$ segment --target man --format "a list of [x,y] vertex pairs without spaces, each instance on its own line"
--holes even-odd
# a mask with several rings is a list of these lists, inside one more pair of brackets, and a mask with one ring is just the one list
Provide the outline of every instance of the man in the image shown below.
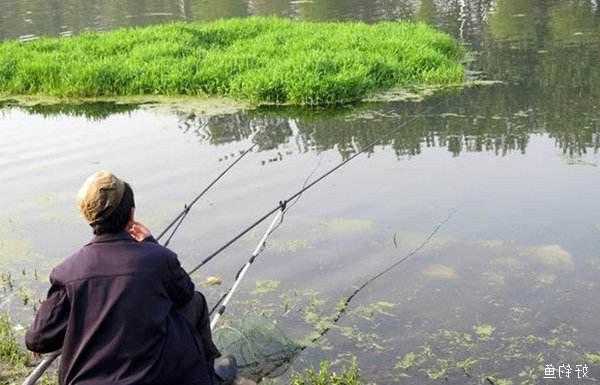
[[[59,384],[64,385],[212,385],[220,382],[213,368],[213,362],[220,354],[212,341],[206,301],[202,295],[194,291],[194,285],[187,273],[183,270],[175,254],[157,243],[144,225],[134,219],[135,205],[133,192],[130,186],[109,172],[101,171],[87,178],[78,195],[79,209],[95,234],[92,240],[54,269],[50,275],[51,286],[47,298],[40,306],[33,324],[26,334],[26,346],[33,352],[42,353],[63,350],[59,370]],[[231,359],[220,365],[224,372],[236,371]]]

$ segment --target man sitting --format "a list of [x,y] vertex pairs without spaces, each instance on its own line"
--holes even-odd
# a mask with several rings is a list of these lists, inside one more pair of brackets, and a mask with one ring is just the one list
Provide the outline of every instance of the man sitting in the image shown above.
[[[101,171],[87,178],[78,195],[78,204],[82,214],[92,228],[95,235],[91,241],[52,270],[50,277],[51,286],[47,298],[40,306],[33,324],[26,334],[26,346],[33,352],[42,353],[63,350],[59,370],[60,385],[106,385],[110,384],[163,385],[210,385],[222,383],[213,368],[214,360],[221,355],[212,341],[207,306],[204,296],[194,290],[194,285],[189,276],[181,267],[176,255],[156,242],[147,227],[134,219],[135,207],[133,191],[129,185],[108,172]],[[231,358],[218,366],[225,372],[235,372],[235,363]]]

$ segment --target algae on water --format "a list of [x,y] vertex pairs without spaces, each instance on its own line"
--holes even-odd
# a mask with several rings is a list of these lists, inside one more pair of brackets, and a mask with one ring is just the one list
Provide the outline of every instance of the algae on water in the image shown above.
[[265,294],[274,291],[279,287],[280,283],[279,281],[271,280],[257,280],[255,285],[256,285],[255,289],[252,292],[252,294]]
[[496,328],[491,325],[487,324],[480,324],[482,325],[477,325],[473,328],[478,337],[485,340],[490,338],[495,330],[495,329]]
[[559,269],[572,269],[574,266],[573,258],[571,254],[559,245],[542,245],[540,246],[530,247],[523,251],[523,255],[532,258],[536,261],[550,268]]
[[464,81],[464,69],[461,63],[465,51],[450,36],[422,23],[384,22],[370,25],[358,22],[308,22],[277,18],[252,17],[201,23],[176,23],[140,28],[131,28],[102,33],[85,33],[79,36],[64,38],[43,38],[30,42],[9,41],[0,44],[0,95],[75,98],[188,95],[225,97],[257,104],[333,104],[359,100],[373,93],[395,87],[457,84]]
[[459,278],[456,272],[452,267],[440,264],[433,264],[428,266],[423,270],[423,274],[428,277],[434,279],[441,279],[450,280]]

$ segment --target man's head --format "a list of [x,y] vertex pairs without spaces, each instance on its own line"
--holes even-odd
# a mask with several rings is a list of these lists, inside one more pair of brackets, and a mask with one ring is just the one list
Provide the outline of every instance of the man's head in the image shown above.
[[108,171],[99,171],[88,177],[79,191],[77,198],[77,202],[81,213],[88,223],[93,229],[94,234],[98,235],[106,233],[117,233],[126,229],[133,219],[135,205],[133,192],[129,184],[121,180]]

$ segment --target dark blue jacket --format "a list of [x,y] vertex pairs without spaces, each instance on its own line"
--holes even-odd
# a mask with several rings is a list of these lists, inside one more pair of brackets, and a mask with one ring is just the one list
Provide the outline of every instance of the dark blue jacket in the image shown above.
[[59,371],[59,380],[61,385],[130,385],[212,385],[210,374],[203,347],[196,343],[190,325],[176,309],[186,304],[194,295],[194,285],[187,273],[182,269],[176,255],[151,239],[139,243],[126,233],[98,235],[89,243],[54,269],[50,276],[51,287],[46,300],[42,303],[26,336],[26,347],[35,352],[44,353],[62,349],[62,356]]

